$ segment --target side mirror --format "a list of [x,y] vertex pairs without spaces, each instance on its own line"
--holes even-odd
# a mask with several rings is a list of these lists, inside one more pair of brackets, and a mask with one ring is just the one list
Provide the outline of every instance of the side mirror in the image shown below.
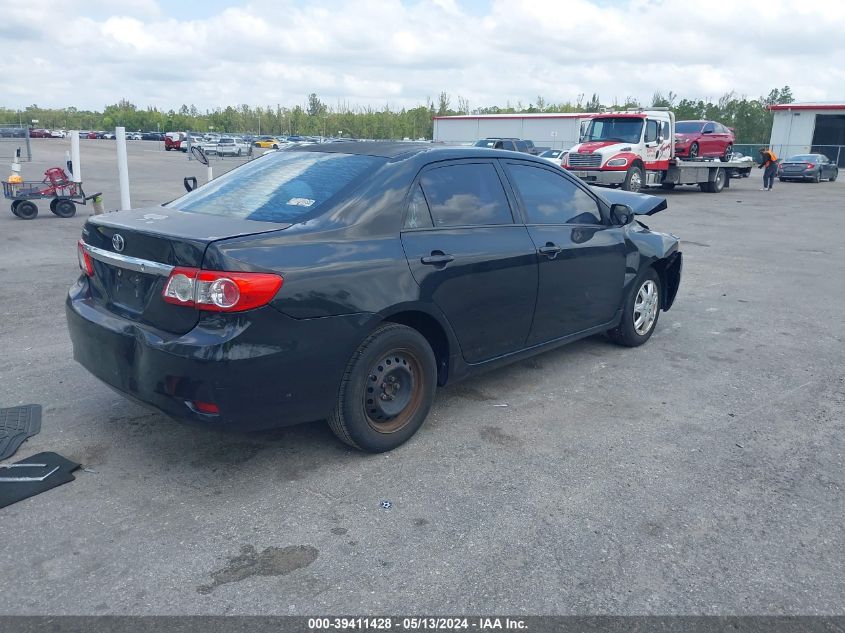
[[197,179],[194,175],[190,177],[185,177],[183,180],[183,184],[187,192],[190,192],[197,188]]
[[610,217],[612,222],[617,225],[626,225],[632,221],[634,217],[634,212],[628,205],[618,203],[611,205],[610,212]]

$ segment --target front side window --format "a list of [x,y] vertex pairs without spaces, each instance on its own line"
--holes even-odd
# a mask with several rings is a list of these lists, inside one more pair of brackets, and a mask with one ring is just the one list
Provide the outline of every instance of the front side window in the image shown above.
[[658,135],[659,126],[659,122],[655,120],[649,119],[646,124],[646,129],[644,142],[648,143],[657,141]]
[[507,198],[495,167],[489,163],[472,163],[451,165],[430,170],[421,176],[420,183],[431,212],[431,216],[435,227],[477,225],[494,225],[509,224],[513,222]]
[[273,152],[235,169],[166,205],[181,211],[262,221],[285,223],[294,222],[311,215],[343,189],[361,180],[384,164],[388,159],[373,156],[323,152]]
[[593,198],[565,177],[545,169],[526,165],[507,165],[507,173],[518,193],[525,209],[528,224],[583,224],[598,225],[602,224],[601,215],[598,204]]

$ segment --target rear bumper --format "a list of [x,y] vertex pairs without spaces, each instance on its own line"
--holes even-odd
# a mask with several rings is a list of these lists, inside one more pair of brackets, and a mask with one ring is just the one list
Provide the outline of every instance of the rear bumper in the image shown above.
[[[196,423],[221,430],[246,431],[274,428],[328,417],[335,403],[341,378],[351,355],[365,335],[364,330],[371,315],[362,314],[299,320],[288,317],[269,306],[238,314],[204,313],[195,328],[183,335],[168,334],[114,315],[91,301],[85,279],[71,287],[66,303],[66,312],[74,359],[110,387],[177,420]],[[218,415],[198,412],[194,402],[212,403],[220,409]]]

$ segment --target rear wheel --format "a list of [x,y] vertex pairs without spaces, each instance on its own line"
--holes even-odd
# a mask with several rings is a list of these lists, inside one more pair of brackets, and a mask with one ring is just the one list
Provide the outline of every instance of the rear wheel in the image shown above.
[[699,154],[699,146],[697,142],[691,144],[689,151],[689,156],[688,154],[689,159],[694,159],[698,158]]
[[38,214],[38,208],[34,202],[27,200],[20,200],[14,213],[22,219],[27,220],[34,219]]
[[732,144],[729,144],[726,148],[724,154],[720,157],[720,161],[723,162],[728,162],[732,153]]
[[704,191],[711,193],[718,193],[722,191],[725,185],[726,179],[725,169],[717,168],[716,172],[713,180],[706,183],[702,183],[701,188]]
[[436,382],[436,360],[429,344],[419,332],[406,326],[397,324],[384,324],[371,333],[353,355],[342,380],[335,408],[328,421],[332,430],[340,440],[356,448],[370,452],[384,452],[397,447],[406,441],[420,428],[428,414],[433,400]]
[[237,151],[237,155],[238,157],[242,156],[242,150],[239,148]]
[[657,324],[661,305],[661,291],[659,277],[654,269],[649,268],[633,285],[630,293],[625,302],[622,319],[619,325],[608,332],[609,339],[618,344],[629,347],[635,347],[643,344],[650,338]]
[[643,169],[636,165],[629,168],[626,174],[625,179],[622,185],[623,190],[634,192],[639,192],[643,185]]
[[76,206],[70,199],[55,199],[55,204],[51,203],[51,211],[60,218],[69,218],[74,216],[76,212]]
[[838,169],[831,174],[831,175],[829,179],[829,182],[833,182],[837,179],[838,173]]

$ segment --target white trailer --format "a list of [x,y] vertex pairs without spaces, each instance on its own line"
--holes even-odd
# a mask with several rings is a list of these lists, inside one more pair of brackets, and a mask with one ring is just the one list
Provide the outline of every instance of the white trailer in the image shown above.
[[433,141],[454,144],[470,144],[480,139],[491,137],[530,139],[538,147],[567,150],[578,142],[584,127],[592,114],[586,113],[524,113],[517,114],[435,116],[433,120]]

